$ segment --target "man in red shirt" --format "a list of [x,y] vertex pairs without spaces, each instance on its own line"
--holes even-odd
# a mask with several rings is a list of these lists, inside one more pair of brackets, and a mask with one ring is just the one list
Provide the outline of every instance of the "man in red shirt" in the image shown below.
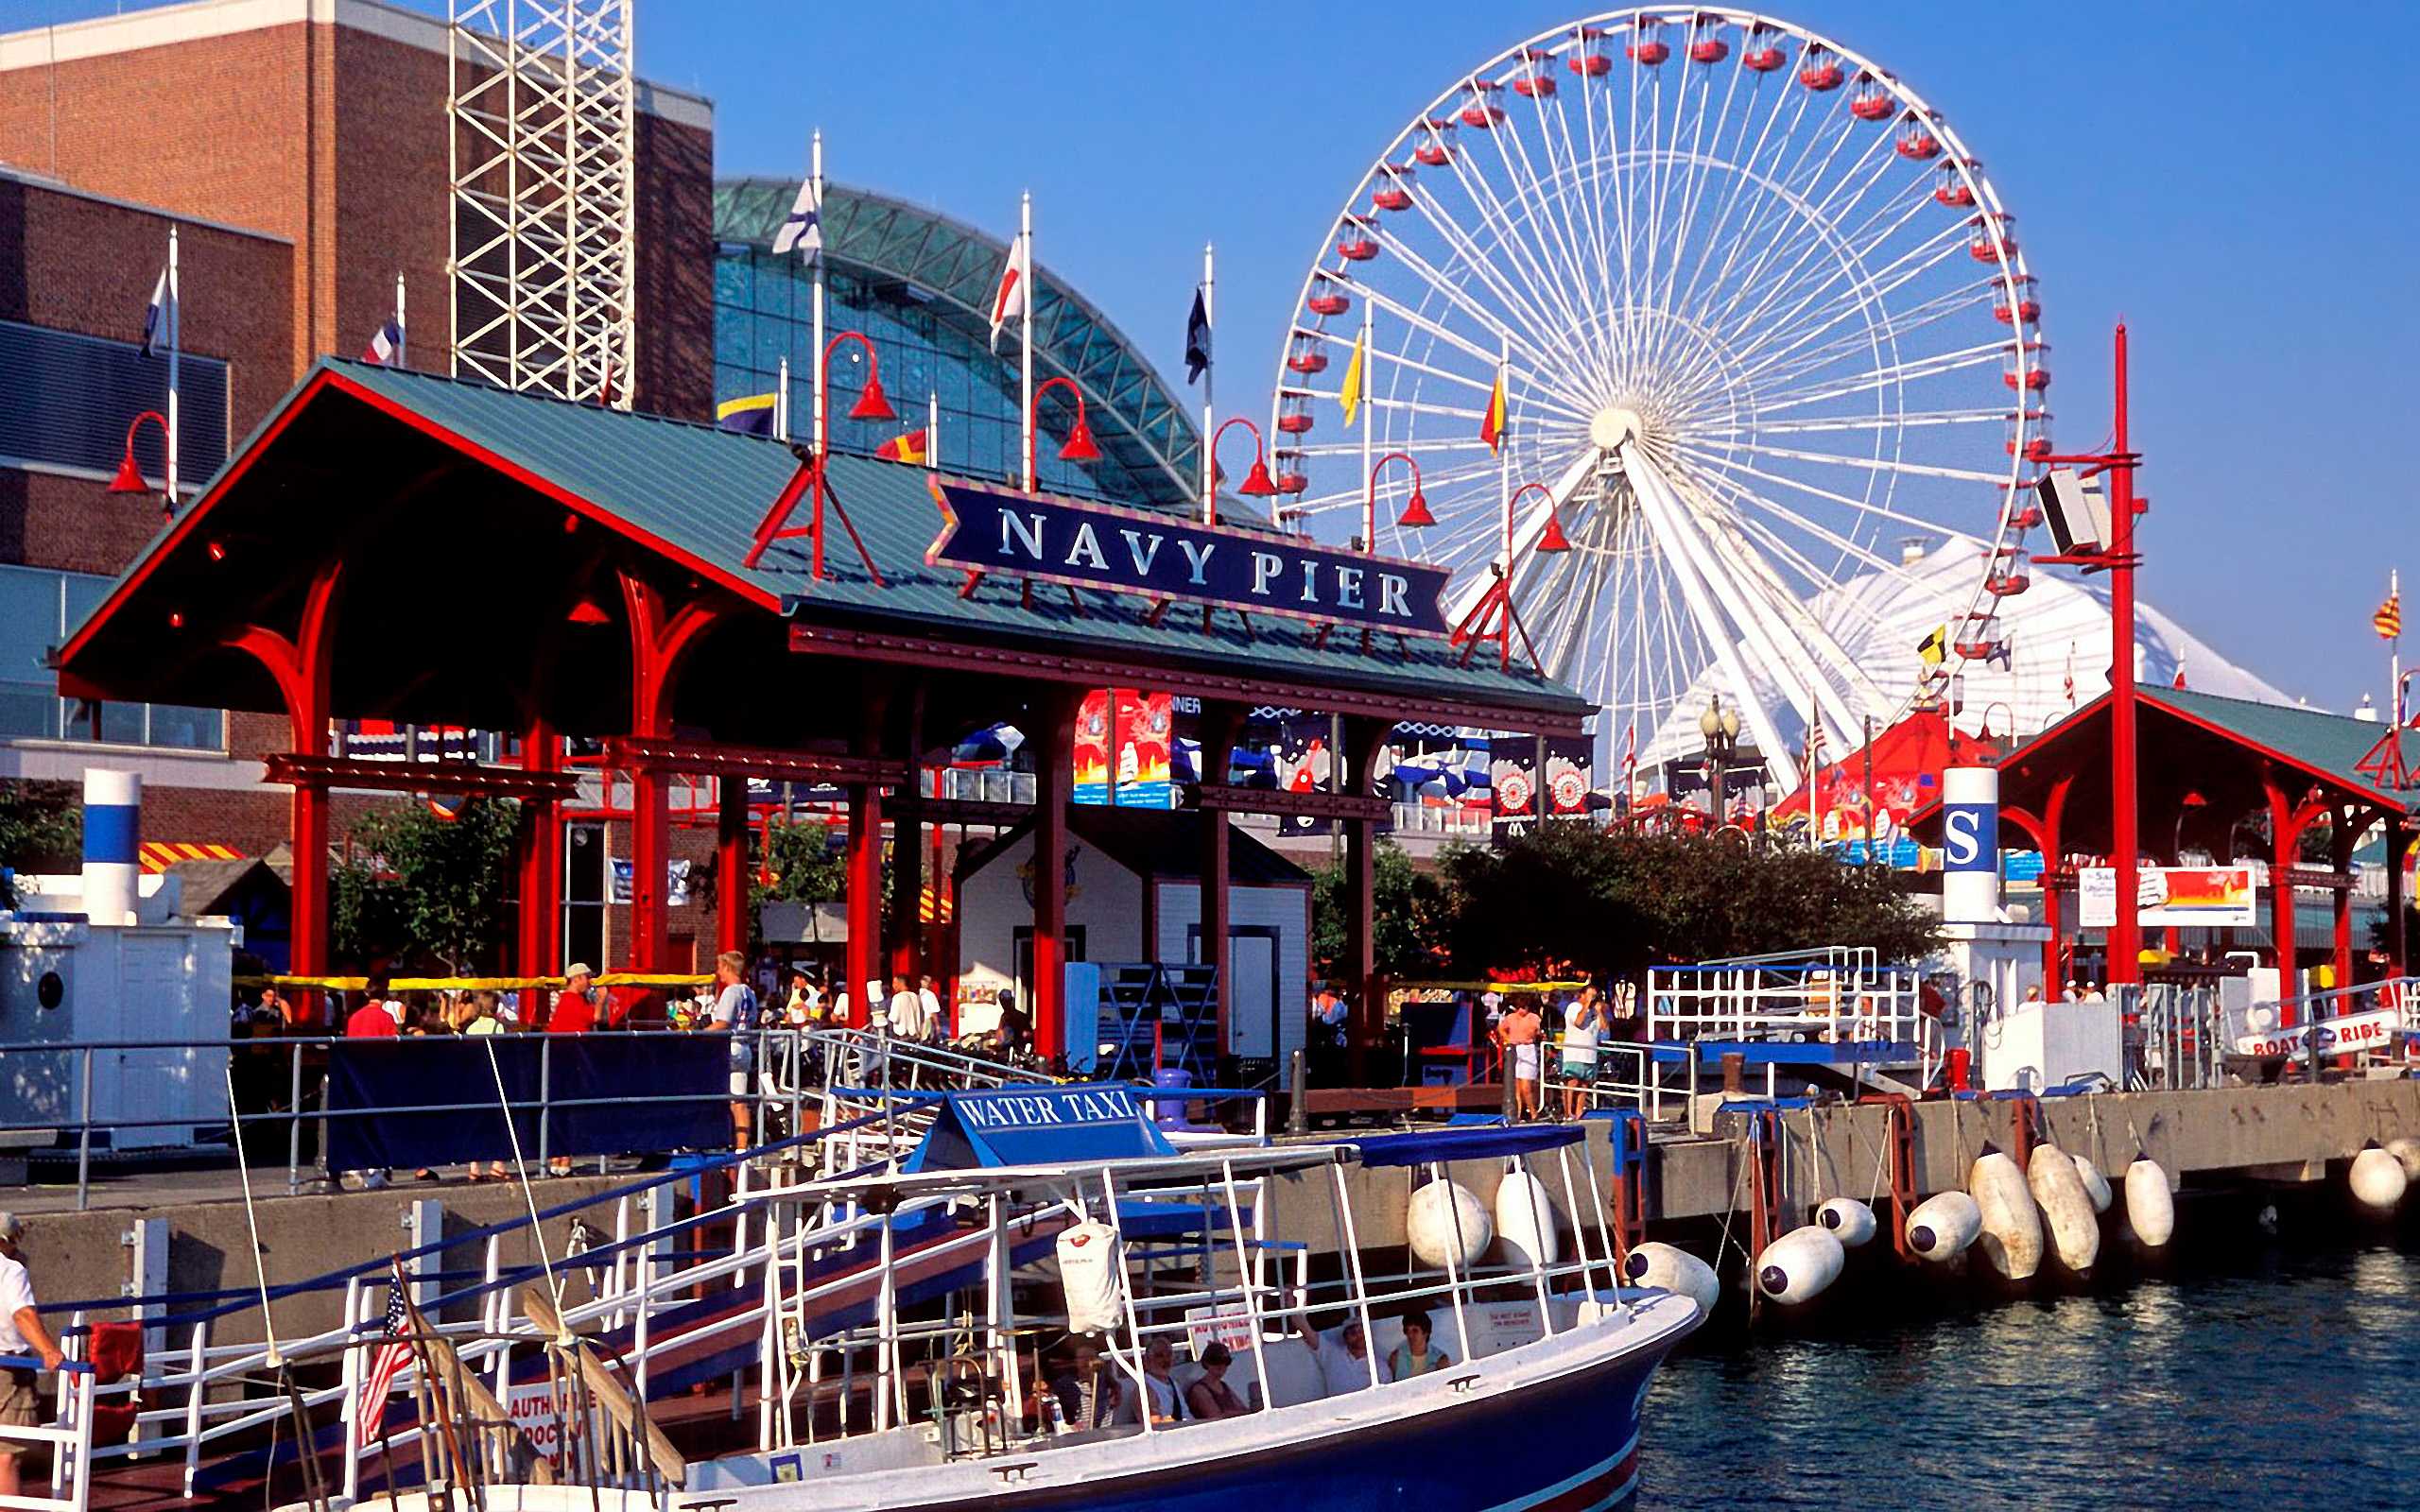
[[585,963],[573,963],[566,971],[566,985],[556,1000],[545,1026],[546,1032],[575,1034],[590,1032],[596,1025],[596,1008],[591,997],[594,974]]
[[399,1024],[387,1004],[389,992],[388,980],[382,973],[369,977],[362,1003],[346,1020],[344,1033],[346,1038],[399,1038]]

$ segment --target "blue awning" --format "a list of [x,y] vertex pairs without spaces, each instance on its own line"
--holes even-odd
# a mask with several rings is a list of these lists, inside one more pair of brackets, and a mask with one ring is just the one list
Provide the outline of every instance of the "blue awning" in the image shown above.
[[1506,1127],[1451,1127],[1397,1134],[1356,1142],[1364,1166],[1407,1166],[1440,1161],[1511,1157],[1569,1145],[1585,1140],[1585,1129],[1576,1125],[1530,1125]]
[[1020,1086],[943,1094],[930,1129],[903,1168],[910,1173],[1007,1166],[1060,1165],[1122,1159],[1173,1157],[1175,1150],[1145,1115],[1132,1088],[1099,1085]]

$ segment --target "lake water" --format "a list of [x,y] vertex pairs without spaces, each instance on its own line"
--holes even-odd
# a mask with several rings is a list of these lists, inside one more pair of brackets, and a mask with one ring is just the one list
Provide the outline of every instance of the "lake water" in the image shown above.
[[[2163,1272],[2105,1277],[2090,1292],[2005,1299],[1913,1284],[1887,1254],[1858,1256],[1856,1277],[1818,1317],[1751,1334],[1737,1326],[1705,1331],[1665,1367],[1648,1401],[1641,1509],[2022,1507],[2420,1507],[2411,1457],[2420,1439],[2420,1254],[2314,1214],[2310,1246],[2263,1236],[2247,1207],[2181,1214],[2178,1254]],[[2223,1221],[2234,1242],[2213,1254],[2207,1230]]]

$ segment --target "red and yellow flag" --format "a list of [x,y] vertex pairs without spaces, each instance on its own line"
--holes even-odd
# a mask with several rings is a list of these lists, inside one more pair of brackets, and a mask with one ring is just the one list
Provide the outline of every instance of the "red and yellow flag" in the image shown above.
[[1506,428],[1506,399],[1503,370],[1499,366],[1479,430],[1479,438],[1493,451],[1499,452]]
[[2391,593],[2373,615],[2373,627],[2382,639],[2393,640],[2399,638],[2401,626],[2399,593]]
[[919,427],[882,444],[875,453],[876,458],[914,465],[925,465],[928,460],[928,440],[926,428]]

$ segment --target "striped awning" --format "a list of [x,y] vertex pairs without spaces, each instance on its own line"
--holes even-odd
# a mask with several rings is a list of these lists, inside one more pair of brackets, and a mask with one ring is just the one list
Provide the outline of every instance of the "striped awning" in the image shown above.
[[144,841],[138,848],[140,868],[144,874],[160,874],[178,862],[201,860],[217,861],[243,859],[242,853],[227,846],[214,843],[195,843],[158,841]]

